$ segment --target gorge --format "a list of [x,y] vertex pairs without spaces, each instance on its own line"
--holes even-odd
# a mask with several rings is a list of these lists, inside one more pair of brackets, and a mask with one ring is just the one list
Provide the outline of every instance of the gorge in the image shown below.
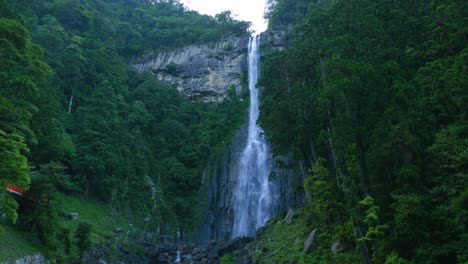
[[0,0],[0,263],[85,263],[212,264],[254,263],[373,264],[468,263],[467,242],[468,94],[467,1],[341,0],[268,0],[265,14],[269,29],[253,38],[249,22],[238,20],[229,10],[210,17],[188,9],[180,0]]

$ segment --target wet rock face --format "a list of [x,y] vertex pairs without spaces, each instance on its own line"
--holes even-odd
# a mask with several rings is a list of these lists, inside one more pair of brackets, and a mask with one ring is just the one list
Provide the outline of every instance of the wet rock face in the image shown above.
[[241,94],[243,89],[243,76],[247,69],[247,62],[246,64],[248,39],[246,38],[231,37],[220,42],[200,45],[193,45],[152,55],[146,56],[133,65],[138,72],[152,72],[159,82],[175,85],[178,91],[187,96],[194,99],[200,99],[207,102],[219,102],[224,100],[228,94],[229,88],[234,88],[237,94]]
[[[199,231],[198,243],[202,245],[207,245],[213,239],[220,243],[227,241],[231,238],[231,233],[234,219],[232,207],[234,199],[233,195],[235,190],[237,178],[239,171],[238,165],[240,156],[246,145],[247,127],[243,126],[235,134],[230,145],[225,149],[224,154],[219,161],[214,161],[207,169],[208,179],[203,185],[200,199],[207,205],[202,214],[205,216]],[[275,158],[270,178],[270,180],[278,190],[278,197],[275,197],[275,208],[273,208],[273,215],[286,211],[290,208],[296,208],[301,207],[304,195],[296,191],[297,187],[301,184],[302,180],[300,174],[296,173],[296,166],[291,157],[280,156]]]
[[232,207],[234,190],[236,185],[236,179],[235,175],[238,175],[238,166],[241,153],[245,147],[247,134],[247,127],[243,125],[235,134],[231,144],[225,151],[220,160],[214,161],[207,169],[210,176],[208,181],[204,183],[201,199],[208,205],[203,213],[205,218],[202,222],[203,224],[200,229],[199,243],[203,245],[207,245],[211,239],[221,242],[229,240],[233,223],[233,214]]

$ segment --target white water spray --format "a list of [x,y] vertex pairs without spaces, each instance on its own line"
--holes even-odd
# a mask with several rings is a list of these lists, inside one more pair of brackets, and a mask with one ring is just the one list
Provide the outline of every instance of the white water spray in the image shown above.
[[231,235],[232,238],[253,235],[257,229],[263,226],[273,215],[273,209],[274,191],[273,184],[269,182],[269,176],[271,169],[271,155],[262,130],[257,124],[259,113],[259,92],[256,86],[258,79],[259,69],[259,36],[249,38],[249,42],[248,65],[250,100],[248,132],[247,144],[241,155],[239,162],[239,171],[236,188],[234,194],[233,212],[234,216],[233,227]]

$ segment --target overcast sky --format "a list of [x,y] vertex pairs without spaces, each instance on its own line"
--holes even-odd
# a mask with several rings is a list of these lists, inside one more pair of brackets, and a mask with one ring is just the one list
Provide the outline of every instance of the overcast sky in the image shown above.
[[223,11],[230,10],[237,15],[239,19],[252,22],[253,24],[252,29],[258,33],[266,30],[267,25],[263,18],[264,9],[266,0],[181,0],[184,5],[203,14],[214,15],[222,12]]

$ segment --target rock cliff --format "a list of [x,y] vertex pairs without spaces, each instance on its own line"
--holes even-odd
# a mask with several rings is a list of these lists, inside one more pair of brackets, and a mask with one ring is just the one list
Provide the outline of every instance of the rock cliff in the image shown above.
[[[202,200],[206,207],[202,213],[204,217],[199,232],[198,243],[202,245],[207,245],[209,241],[214,240],[220,243],[231,239],[231,233],[234,219],[233,214],[234,192],[239,171],[238,165],[240,156],[246,145],[247,127],[245,125],[237,131],[231,143],[227,146],[222,157],[218,160],[214,160],[206,170],[206,176],[207,180],[203,183],[202,190]],[[278,190],[278,196],[274,202],[275,206],[272,210],[274,216],[281,212],[284,212],[291,208],[296,208],[301,205],[304,197],[302,193],[297,193],[297,188],[301,183],[301,175],[297,171],[297,166],[291,157],[278,156],[272,160],[273,168],[270,177],[271,181]]]
[[246,62],[248,38],[243,38],[231,37],[219,42],[200,45],[193,45],[156,54],[148,55],[140,59],[133,65],[138,72],[149,72],[153,73],[158,81],[169,84],[175,85],[178,91],[187,96],[194,99],[200,99],[207,102],[222,102],[227,95],[230,88],[234,88],[238,95],[242,93],[247,66]]
[[[219,243],[231,239],[231,232],[234,220],[233,213],[234,192],[239,171],[238,165],[240,156],[246,145],[247,132],[247,126],[243,126],[236,133],[230,145],[225,148],[224,155],[218,160],[214,160],[206,170],[206,176],[207,180],[203,183],[201,200],[206,204],[205,210],[200,214],[204,216],[199,234],[199,243],[205,245],[211,240],[215,240]],[[301,174],[298,172],[298,166],[292,157],[275,157],[272,161],[268,161],[272,163],[272,171],[270,175],[270,179],[274,186],[278,191],[278,197],[275,197],[274,206],[272,210],[274,216],[291,208],[297,208],[302,202],[304,194],[295,192],[302,181]],[[265,55],[270,52],[281,50],[288,45],[287,37],[289,33],[279,29],[272,31],[267,31],[261,35],[262,46],[265,49],[260,51]]]
[[292,27],[288,27],[284,28],[279,28],[269,29],[261,34],[262,46],[263,50],[263,54],[267,53],[271,50],[280,51],[285,49],[289,44],[292,38],[290,37],[295,33]]

